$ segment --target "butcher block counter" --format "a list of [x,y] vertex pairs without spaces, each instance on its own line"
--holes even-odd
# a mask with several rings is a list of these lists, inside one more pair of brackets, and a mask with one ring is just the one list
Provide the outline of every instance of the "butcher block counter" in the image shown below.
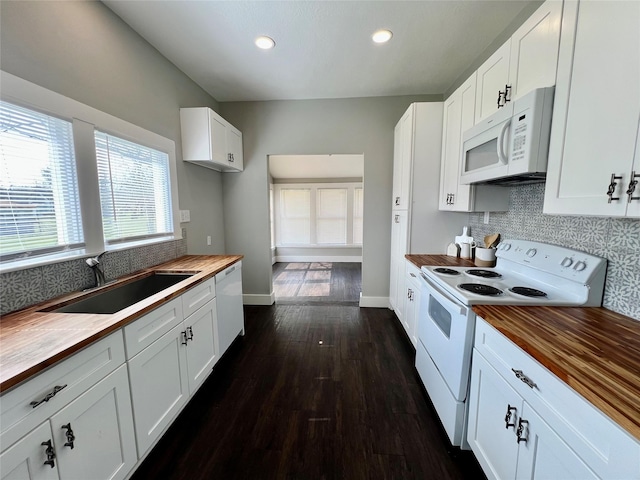
[[[640,322],[600,307],[537,307],[477,305],[473,307],[474,312],[490,324],[631,434],[640,441]],[[473,266],[472,262],[442,255],[406,255],[407,259],[417,266]]]
[[[114,282],[98,289],[70,294],[3,316],[0,322],[0,392],[5,391],[67,357],[172,299],[180,295],[190,288],[212,277],[242,259],[243,255],[219,255],[203,256],[185,256],[121,278]],[[113,314],[58,313],[41,311],[53,307],[60,307],[96,293],[112,289],[128,281],[150,275],[154,272],[167,273],[186,273],[194,276]]]

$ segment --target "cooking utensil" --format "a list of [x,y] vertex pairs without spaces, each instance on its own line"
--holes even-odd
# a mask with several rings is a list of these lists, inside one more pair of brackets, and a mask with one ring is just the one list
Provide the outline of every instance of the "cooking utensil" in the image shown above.
[[485,236],[484,239],[484,243],[486,248],[492,248],[496,246],[499,243],[500,239],[500,235],[498,232],[497,234],[493,234]]

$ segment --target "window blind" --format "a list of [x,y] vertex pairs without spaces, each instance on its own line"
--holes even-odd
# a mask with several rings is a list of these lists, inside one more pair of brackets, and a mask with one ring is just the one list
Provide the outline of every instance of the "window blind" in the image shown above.
[[353,244],[363,244],[363,188],[354,188],[354,200],[353,223]]
[[84,241],[78,192],[72,123],[64,120],[2,101],[0,105],[0,254],[2,261],[84,247]]
[[173,227],[169,173],[169,159],[166,153],[95,130],[95,136],[99,183],[104,235],[107,244],[121,243],[173,234]]
[[281,189],[280,194],[280,243],[284,245],[309,244],[311,240],[311,219],[310,215],[311,207],[311,189]]
[[318,244],[347,244],[347,188],[317,188],[317,209],[316,232]]

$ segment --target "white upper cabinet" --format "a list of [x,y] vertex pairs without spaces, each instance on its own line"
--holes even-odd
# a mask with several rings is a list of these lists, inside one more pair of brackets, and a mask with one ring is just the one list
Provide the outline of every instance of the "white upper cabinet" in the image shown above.
[[194,108],[180,108],[183,160],[219,171],[243,171],[242,133],[214,111],[206,107],[198,107]]
[[551,86],[555,84],[563,3],[557,0],[547,0],[513,35],[508,41],[495,52],[477,71],[477,89],[475,119],[476,123],[496,112],[498,108],[509,107],[512,101],[536,88]]
[[474,125],[474,121],[477,73],[469,77],[444,103],[440,186],[439,205],[439,210],[463,212],[476,211],[508,211],[509,190],[501,187],[489,186],[477,186],[460,184],[460,172],[462,157],[462,136],[463,132]]
[[393,181],[393,210],[407,210],[409,207],[409,198],[411,195],[411,174],[413,154],[414,114],[414,108],[409,108],[395,127],[394,134],[394,158]]
[[640,152],[638,136],[640,111],[640,2],[566,2],[559,58],[544,207],[544,213],[555,214],[640,217],[640,190],[634,182],[640,180]]

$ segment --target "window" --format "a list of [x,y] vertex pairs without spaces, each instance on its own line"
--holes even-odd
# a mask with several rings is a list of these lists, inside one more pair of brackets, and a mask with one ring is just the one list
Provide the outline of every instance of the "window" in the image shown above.
[[353,243],[361,245],[363,242],[363,188],[359,187],[354,189],[354,199],[353,222]]
[[318,244],[347,244],[347,188],[317,188],[317,195],[316,231]]
[[7,73],[0,71],[2,85],[0,105],[0,271],[5,272],[98,253],[111,249],[180,238],[175,155],[175,143],[171,140]]
[[2,101],[0,105],[0,254],[3,261],[82,247],[84,243],[77,180],[72,127],[70,122]]
[[275,184],[275,192],[276,246],[346,246],[362,244],[362,183],[326,184]]
[[311,218],[310,214],[311,196],[311,189],[301,189],[285,188],[280,190],[280,243],[284,245],[299,244],[309,244],[311,241]]
[[171,235],[173,230],[169,175],[169,162],[167,154],[96,130],[95,135],[100,197],[103,224],[104,238],[108,244]]

